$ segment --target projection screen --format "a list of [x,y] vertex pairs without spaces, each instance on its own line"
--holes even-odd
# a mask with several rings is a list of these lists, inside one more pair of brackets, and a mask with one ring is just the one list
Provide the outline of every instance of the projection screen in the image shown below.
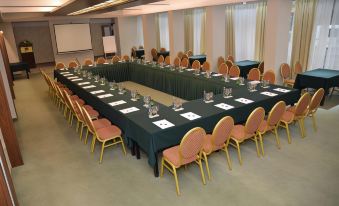
[[78,51],[91,50],[92,48],[91,39],[90,28],[89,24],[55,24],[54,26],[56,42],[57,46],[57,52],[60,53],[73,52]]

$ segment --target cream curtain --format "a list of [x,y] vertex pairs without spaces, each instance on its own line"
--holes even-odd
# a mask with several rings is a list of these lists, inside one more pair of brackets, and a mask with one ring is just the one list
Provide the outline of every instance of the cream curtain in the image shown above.
[[261,1],[263,2],[258,2],[257,6],[256,15],[256,25],[255,44],[255,59],[258,61],[263,61],[264,55],[264,43],[265,23],[267,7],[267,1]]
[[156,16],[158,16],[158,30],[159,34],[158,43],[158,49],[163,48],[164,48],[167,50],[169,50],[169,29],[168,20],[168,16],[167,12],[163,13],[160,13]]
[[299,61],[303,68],[307,68],[308,60],[310,51],[310,47],[312,35],[313,25],[317,0],[296,0],[295,5],[295,16],[293,36],[292,49],[291,62],[291,66],[294,66],[297,61]]
[[184,11],[184,30],[185,37],[184,35],[185,47],[185,51],[192,50],[193,50],[193,10],[189,9]]
[[159,16],[157,13],[155,16],[155,26],[156,30],[155,28],[156,32],[156,47],[158,48],[155,48],[159,51],[161,46],[160,45],[160,33],[159,20]]
[[205,52],[205,26],[206,20],[205,9],[203,8],[199,8],[193,10],[193,54],[195,55],[204,54]]
[[225,36],[226,40],[225,42],[227,44],[225,45],[226,51],[226,56],[231,55],[235,57],[235,47],[234,28],[233,11],[233,7],[232,5],[230,6],[226,6],[226,11],[225,9],[226,17],[226,33],[225,31],[226,37]]

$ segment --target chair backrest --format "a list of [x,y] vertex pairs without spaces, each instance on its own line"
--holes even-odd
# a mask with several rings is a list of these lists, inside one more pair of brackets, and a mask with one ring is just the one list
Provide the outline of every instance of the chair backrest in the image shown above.
[[188,59],[189,58],[187,54],[183,54],[181,60],[185,58]]
[[151,49],[151,54],[154,59],[157,59],[158,55],[157,57],[157,50],[154,48]]
[[160,52],[166,52],[166,48],[160,48]]
[[224,144],[230,137],[231,132],[234,126],[234,121],[232,117],[230,116],[225,116],[227,117],[223,117],[216,125],[213,131],[212,136],[212,144],[218,148],[219,146],[219,148],[224,145]]
[[165,64],[168,65],[172,64],[171,63],[170,58],[170,56],[166,56],[165,60]]
[[221,57],[218,57],[217,65],[219,69],[219,66],[223,63],[225,63],[225,61],[224,57],[220,56]]
[[295,116],[298,117],[304,116],[306,114],[307,110],[308,107],[311,99],[310,94],[307,92],[303,94],[298,101],[295,108],[294,113]]
[[96,134],[96,131],[92,120],[90,116],[84,107],[82,107],[82,113],[84,118],[84,122],[86,123],[88,129],[92,134]]
[[181,58],[177,57],[175,58],[173,63],[175,67],[179,67],[180,65],[180,59]]
[[68,66],[68,68],[69,68],[73,69],[77,67],[78,65],[75,61],[71,61]]
[[291,70],[289,65],[286,63],[282,63],[280,67],[280,72],[281,76],[283,79],[284,80],[289,78],[291,74]]
[[124,59],[122,60],[129,61],[129,59],[130,59],[128,55],[124,55],[122,58]]
[[145,48],[141,45],[140,44],[139,49],[143,49]]
[[106,59],[103,57],[99,57],[96,62],[98,63],[96,64],[102,64],[106,63]]
[[86,59],[84,63],[84,65],[89,66],[89,65],[93,65],[93,63],[91,59]]
[[250,80],[254,81],[255,80],[259,81],[260,79],[260,72],[258,68],[253,68],[249,71],[247,79]]
[[200,71],[200,62],[197,60],[195,60],[192,64],[192,68],[195,69],[199,69]]
[[295,64],[294,69],[294,74],[299,74],[303,72],[302,70],[302,66],[298,60]]
[[186,54],[188,57],[193,56],[193,52],[190,50],[189,49],[186,53]]
[[227,58],[227,60],[232,62],[233,64],[235,62],[234,57],[231,55],[230,54]]
[[229,75],[232,77],[239,77],[240,75],[240,70],[238,66],[236,65],[234,65],[230,67],[229,71]]
[[260,63],[258,67],[259,70],[262,75],[264,72],[264,61],[263,61],[261,62]]
[[134,58],[136,58],[136,49],[138,49],[134,46],[133,48],[132,46],[131,52],[131,56]]
[[78,102],[76,100],[74,103],[75,110],[77,111],[76,115],[77,115],[79,121],[86,122],[84,121],[84,117],[83,113],[82,108]]
[[161,55],[158,57],[158,61],[157,61],[159,64],[164,62],[164,58],[163,55]]
[[112,61],[114,63],[116,63],[120,61],[120,57],[118,56],[113,56]]
[[189,64],[189,62],[188,58],[183,58],[181,61],[181,65],[182,67],[186,67],[187,68]]
[[177,54],[177,58],[178,56],[181,60],[183,58],[181,57],[185,54],[181,51],[180,50]]
[[202,70],[205,71],[210,71],[210,63],[207,61],[205,61],[202,66]]
[[60,62],[58,62],[55,67],[55,69],[61,69],[65,68],[65,67],[64,63]]
[[264,119],[265,114],[265,110],[261,107],[257,107],[259,108],[254,109],[251,113],[247,119],[245,126],[246,132],[249,134],[255,134],[259,127],[261,123]]
[[65,101],[69,108],[72,112],[72,113],[76,113],[76,111],[73,104],[72,99],[71,101],[70,97],[64,89],[63,91],[63,96],[65,100]]
[[205,130],[204,129],[200,127],[196,127],[187,132],[181,141],[181,142],[179,146],[179,150],[180,164],[192,162],[192,161],[196,160],[197,155],[200,153],[203,143],[203,139],[206,134]]
[[286,105],[284,101],[278,101],[271,110],[268,115],[267,121],[268,125],[272,126],[276,126],[280,121],[286,109]]
[[275,84],[275,74],[273,70],[270,70],[266,71],[263,75],[263,80],[268,80],[270,84]]
[[228,74],[228,68],[226,64],[225,63],[221,63],[218,68],[218,73],[223,74],[223,75]]
[[325,92],[323,88],[319,88],[315,93],[312,98],[309,105],[308,109],[310,113],[312,113],[316,112],[316,111],[320,105],[321,102],[323,98]]
[[233,66],[233,62],[232,62],[228,60],[224,63],[226,64],[228,68],[231,68]]

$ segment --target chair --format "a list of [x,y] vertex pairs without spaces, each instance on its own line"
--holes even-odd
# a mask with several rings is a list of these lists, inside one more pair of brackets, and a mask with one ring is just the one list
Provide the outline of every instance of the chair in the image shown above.
[[136,49],[138,49],[134,46],[133,48],[132,46],[131,53],[131,57],[136,58]]
[[279,137],[277,131],[277,129],[280,123],[280,121],[286,109],[286,105],[284,101],[280,101],[276,103],[269,113],[267,119],[262,121],[259,127],[258,132],[260,142],[261,146],[262,154],[264,156],[263,136],[266,133],[270,131],[274,133],[275,135],[277,146],[280,150],[280,142]]
[[221,57],[218,57],[217,65],[219,69],[219,66],[223,63],[225,63],[225,61],[224,57],[220,56]]
[[166,56],[165,60],[165,64],[168,65],[170,65],[170,56]]
[[324,90],[323,88],[319,88],[315,93],[312,98],[308,107],[307,114],[307,116],[312,118],[314,131],[317,131],[317,127],[316,123],[315,114],[320,105],[321,102],[324,96],[325,91]]
[[218,73],[223,74],[223,75],[228,74],[228,68],[226,64],[225,63],[221,63],[218,68]]
[[85,66],[93,65],[93,63],[91,59],[86,59],[84,63]]
[[240,70],[238,66],[236,65],[234,65],[230,67],[229,71],[229,75],[232,77],[239,77],[240,75]]
[[93,154],[96,141],[97,140],[102,143],[100,157],[99,163],[102,163],[104,149],[107,147],[113,146],[114,145],[121,144],[124,155],[126,155],[126,151],[125,149],[124,142],[121,136],[121,131],[117,126],[113,125],[112,125],[98,129],[96,129],[93,122],[88,113],[84,108],[83,111],[83,116],[89,130],[94,133],[91,146],[91,151]]
[[199,165],[203,184],[206,184],[203,170],[201,161],[202,153],[203,139],[206,134],[204,128],[196,127],[187,132],[181,141],[180,145],[175,146],[165,150],[163,152],[160,177],[163,177],[164,167],[165,167],[174,175],[176,186],[177,195],[181,195],[180,194],[179,184],[176,170],[182,166],[186,165],[193,162],[197,163]]
[[158,57],[158,61],[157,59],[158,64],[160,64],[164,62],[164,58],[163,55],[161,55]]
[[247,79],[251,81],[259,81],[260,79],[260,70],[257,68],[253,68],[249,71]]
[[233,64],[235,62],[234,57],[231,55],[229,55],[226,60],[229,61],[231,61]]
[[305,134],[304,123],[304,119],[307,114],[307,108],[310,102],[310,94],[307,92],[301,96],[296,105],[287,109],[284,113],[281,119],[280,126],[286,129],[287,134],[288,138],[288,143],[291,143],[291,140],[289,128],[289,124],[298,121],[299,126],[301,135],[303,139],[306,135]]
[[228,60],[225,62],[227,66],[229,69],[233,66],[233,62],[232,62]]
[[175,67],[179,67],[181,63],[180,59],[181,58],[177,57],[175,58],[173,63]]
[[192,64],[192,69],[200,70],[200,66],[201,68],[200,63],[198,60],[197,60],[195,60]]
[[181,63],[180,63],[182,67],[187,68],[188,68],[189,62],[188,58],[182,58]]
[[190,50],[189,49],[186,53],[187,56],[189,57],[193,56],[193,52]]
[[207,61],[205,61],[202,66],[202,71],[210,71],[210,63]]
[[206,165],[206,169],[208,174],[208,178],[211,179],[210,171],[208,163],[207,156],[214,152],[215,151],[222,149],[221,150],[225,151],[228,165],[229,169],[232,170],[232,164],[229,155],[228,150],[228,146],[231,132],[234,126],[234,121],[232,117],[228,116],[222,118],[216,125],[212,133],[213,134],[208,134],[204,137],[203,148],[202,146],[203,156],[203,160],[205,161]]
[[267,71],[263,74],[263,78],[261,79],[265,80],[268,80],[270,84],[275,84],[275,74],[273,70],[269,70]]
[[166,52],[166,48],[160,48],[160,52]]
[[71,61],[68,66],[69,69],[73,69],[77,67],[78,65],[75,61]]
[[181,60],[184,54],[182,51],[179,51],[177,54],[177,58],[178,56]]
[[130,59],[128,55],[125,55],[121,58],[125,61],[129,61]]
[[188,59],[189,58],[187,54],[183,54],[181,60],[185,58]]
[[295,64],[294,69],[294,75],[297,76],[295,75],[299,74],[303,72],[302,67],[299,61],[298,60]]
[[98,64],[102,64],[106,63],[106,59],[103,57],[99,57],[96,62]]
[[158,57],[157,54],[157,50],[154,48],[151,49],[151,54],[153,58],[153,61],[157,61]]
[[120,57],[118,56],[113,56],[112,61],[112,63],[118,63],[120,61]]
[[254,110],[251,113],[247,119],[245,125],[235,125],[231,133],[231,140],[229,144],[237,148],[238,153],[238,157],[240,165],[242,165],[242,160],[240,148],[240,143],[248,139],[255,141],[256,145],[257,152],[257,156],[260,157],[260,152],[258,146],[257,137],[258,139],[258,130],[261,123],[264,119],[265,114],[265,110],[261,107],[259,107]]
[[58,62],[55,67],[55,69],[62,69],[66,67],[62,62]]
[[258,67],[259,70],[261,75],[265,74],[264,73],[264,61],[260,62],[260,63]]
[[283,80],[283,85],[285,86],[289,86],[293,87],[294,83],[294,80],[292,79],[290,79],[291,74],[291,70],[289,65],[287,63],[283,63],[282,65],[281,63],[280,69],[280,73]]

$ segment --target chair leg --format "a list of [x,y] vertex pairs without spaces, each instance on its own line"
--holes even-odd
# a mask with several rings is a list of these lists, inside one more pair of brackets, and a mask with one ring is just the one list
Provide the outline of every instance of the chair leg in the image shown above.
[[260,157],[260,153],[258,145],[257,137],[257,133],[254,137],[255,145],[256,143],[257,156]]
[[225,150],[228,165],[229,170],[232,170],[232,163],[230,159],[230,158],[227,146],[226,145],[224,152]]
[[178,179],[176,169],[172,164],[174,179],[175,177],[176,189],[177,195],[180,195],[180,192]]
[[312,120],[314,131],[317,132],[317,128],[316,121],[315,113],[313,113],[312,116]]
[[126,152],[123,139],[121,138],[123,137],[120,137],[122,148],[124,155],[126,155]]
[[94,149],[96,141],[96,137],[94,134],[92,138],[91,149],[92,154],[94,151]]
[[302,120],[300,119],[299,118],[298,122],[301,135],[302,138],[304,138],[304,133],[302,124]]
[[203,152],[203,155],[206,166],[206,168],[208,175],[208,179],[211,180],[211,177],[209,167],[207,156],[205,152]]
[[238,158],[240,165],[242,165],[242,159],[241,155],[240,146],[238,142],[236,141],[235,141],[237,146]]
[[201,174],[201,176],[204,186],[206,184],[205,177],[202,166],[201,158],[199,158],[198,162]]
[[278,149],[280,149],[281,148],[280,143],[280,141],[279,136],[277,131],[277,127],[275,127],[274,130],[275,135]]
[[304,137],[306,137],[306,130],[304,122],[304,116],[301,120],[303,132]]
[[84,123],[81,122],[81,128],[80,126],[81,131],[80,129],[80,134],[79,137],[81,141],[83,136]]
[[76,126],[76,132],[78,132],[80,125],[80,121],[78,119]]
[[89,129],[87,127],[87,130],[85,138],[84,144],[87,144],[87,142],[89,134]]
[[105,142],[102,143],[102,144],[100,156],[100,160],[99,162],[101,165],[102,162],[104,149],[105,147]]
[[164,170],[164,158],[162,157],[161,165],[160,176],[161,178],[163,176]]
[[288,139],[288,143],[291,144],[291,140],[289,128],[288,123],[284,123],[286,127],[286,130]]
[[259,138],[262,152],[263,157],[265,155],[264,152],[263,139],[262,135],[261,134],[260,132],[259,134]]

